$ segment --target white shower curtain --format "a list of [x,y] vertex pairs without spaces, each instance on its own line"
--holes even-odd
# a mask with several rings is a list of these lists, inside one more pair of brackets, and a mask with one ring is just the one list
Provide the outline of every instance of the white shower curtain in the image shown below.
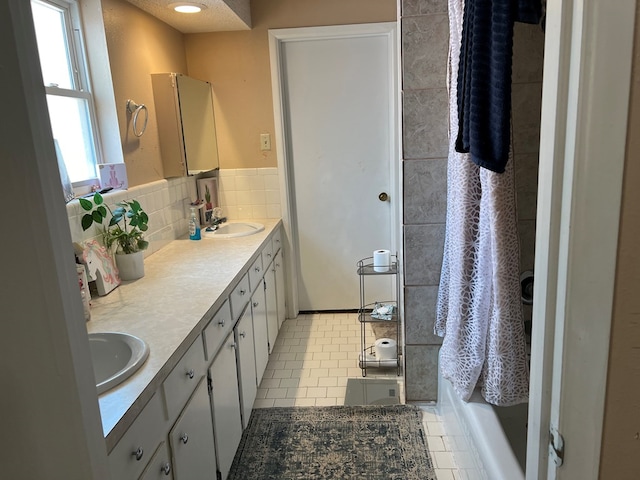
[[494,405],[507,406],[528,401],[529,373],[524,330],[519,279],[519,249],[512,149],[504,174],[498,174],[473,164],[468,154],[455,152],[455,143],[458,131],[457,78],[462,32],[464,0],[449,0],[450,45],[448,78],[450,115],[449,136],[447,215],[444,256],[438,298],[435,333],[444,338],[440,354],[440,367],[443,377],[451,381],[455,390],[463,400],[468,401],[475,387],[479,385],[486,401]]

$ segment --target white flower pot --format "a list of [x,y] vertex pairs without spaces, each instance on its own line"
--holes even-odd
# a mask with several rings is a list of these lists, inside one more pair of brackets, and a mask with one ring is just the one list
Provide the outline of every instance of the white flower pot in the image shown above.
[[121,280],[125,281],[138,279],[144,276],[144,251],[139,251],[132,254],[115,253],[116,262]]

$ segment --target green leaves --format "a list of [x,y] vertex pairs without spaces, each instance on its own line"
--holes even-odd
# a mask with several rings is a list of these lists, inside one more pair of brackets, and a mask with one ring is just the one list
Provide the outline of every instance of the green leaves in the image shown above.
[[127,253],[133,253],[147,248],[149,243],[143,239],[143,232],[147,232],[149,217],[136,199],[117,203],[113,211],[105,204],[101,194],[95,193],[91,199],[79,198],[80,205],[87,213],[81,217],[81,225],[84,232],[94,224],[103,224],[108,212],[111,216],[108,227],[104,227],[103,236],[105,245],[109,248],[115,243],[120,251]]

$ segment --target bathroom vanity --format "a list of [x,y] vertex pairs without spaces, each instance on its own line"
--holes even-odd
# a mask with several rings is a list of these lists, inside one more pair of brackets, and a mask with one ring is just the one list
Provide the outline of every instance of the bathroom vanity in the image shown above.
[[93,300],[92,319],[87,325],[89,332],[119,331],[138,336],[148,343],[150,351],[147,361],[130,379],[99,396],[99,400],[111,474],[113,479],[215,479],[217,473],[224,480],[227,476],[244,428],[247,424],[259,385],[278,329],[284,319],[284,290],[282,229],[280,220],[264,220],[265,230],[249,236],[228,239],[176,240],[145,260],[145,277],[133,282],[125,282],[109,295]]

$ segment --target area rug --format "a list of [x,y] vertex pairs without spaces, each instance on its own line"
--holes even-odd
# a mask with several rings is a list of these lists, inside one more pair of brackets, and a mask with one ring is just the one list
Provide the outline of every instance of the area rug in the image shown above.
[[380,406],[289,407],[254,409],[233,462],[228,480],[305,480],[328,479],[391,480],[436,480],[435,474],[427,448],[421,420],[422,416],[419,408],[405,405]]

